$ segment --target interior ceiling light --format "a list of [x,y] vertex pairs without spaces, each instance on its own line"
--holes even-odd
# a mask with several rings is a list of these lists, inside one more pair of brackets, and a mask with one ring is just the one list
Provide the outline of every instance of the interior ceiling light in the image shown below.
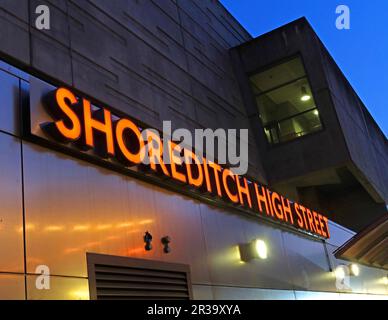
[[307,91],[305,86],[302,86],[301,89],[301,101],[309,101],[311,99],[311,95],[309,95]]

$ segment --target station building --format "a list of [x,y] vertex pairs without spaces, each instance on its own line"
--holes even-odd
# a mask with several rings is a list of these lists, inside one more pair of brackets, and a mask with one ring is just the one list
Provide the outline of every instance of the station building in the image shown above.
[[[0,299],[11,299],[381,299],[388,298],[388,151],[386,138],[307,20],[302,18],[256,38],[252,37],[218,1],[197,0],[159,1],[3,1],[0,5],[0,221]],[[161,129],[164,120],[171,121],[174,128],[199,129],[248,129],[249,162],[247,175],[235,175],[225,166],[203,159],[197,163],[194,153],[178,150],[194,161],[193,165],[162,165],[156,162],[145,167],[139,164],[140,140],[135,140],[144,128]],[[50,30],[38,30],[35,25],[35,7],[42,3],[50,8]],[[170,146],[174,152],[172,141],[159,141]]]

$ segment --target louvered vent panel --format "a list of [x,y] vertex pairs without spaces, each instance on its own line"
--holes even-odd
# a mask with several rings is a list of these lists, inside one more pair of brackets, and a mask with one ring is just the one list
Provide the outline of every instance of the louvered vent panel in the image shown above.
[[[151,299],[163,299],[186,300],[191,298],[191,285],[189,275],[188,266],[152,261],[121,257],[117,257],[93,254],[93,259],[90,258],[90,254],[88,254],[88,270],[94,273],[89,275],[89,285],[95,286],[91,292],[91,297],[97,299],[131,300],[138,299],[144,300]],[[106,261],[98,261],[99,257]],[[117,264],[115,264],[115,258],[117,258]],[[90,264],[91,260],[95,263]]]

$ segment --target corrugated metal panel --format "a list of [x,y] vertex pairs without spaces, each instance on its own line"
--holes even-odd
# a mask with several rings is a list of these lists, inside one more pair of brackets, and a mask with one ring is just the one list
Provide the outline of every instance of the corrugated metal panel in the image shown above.
[[98,299],[131,300],[140,299],[142,300],[153,299],[157,300],[162,299],[185,300],[192,299],[189,265],[175,264],[156,261],[87,253],[89,280],[90,299]]

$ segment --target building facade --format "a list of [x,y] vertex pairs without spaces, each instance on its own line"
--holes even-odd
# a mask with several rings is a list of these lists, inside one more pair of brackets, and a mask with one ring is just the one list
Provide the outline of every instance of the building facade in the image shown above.
[[[0,102],[0,201],[2,205],[0,220],[0,299],[172,298],[221,299],[388,298],[386,237],[379,238],[375,256],[368,259],[349,257],[358,267],[357,275],[346,267],[351,263],[335,254],[342,245],[377,219],[386,218],[388,197],[388,163],[387,140],[306,20],[300,19],[254,40],[218,1],[197,0],[161,1],[142,0],[98,1],[5,1],[0,1]],[[133,120],[136,125],[161,130],[163,120],[172,121],[173,128],[248,129],[249,163],[247,179],[268,188],[295,204],[300,203],[327,217],[330,236],[324,236],[319,221],[306,231],[261,213],[248,211],[238,204],[228,205],[216,195],[200,191],[148,172],[127,171],[96,150],[46,135],[42,124],[59,119],[48,111],[55,104],[45,104],[44,95],[64,87],[78,99],[88,99],[101,110]],[[50,10],[50,30],[37,30],[35,7],[46,4]],[[266,251],[255,256],[249,249],[252,244],[264,244]],[[49,272],[49,289],[42,273]],[[85,113],[76,116],[85,121]]]

